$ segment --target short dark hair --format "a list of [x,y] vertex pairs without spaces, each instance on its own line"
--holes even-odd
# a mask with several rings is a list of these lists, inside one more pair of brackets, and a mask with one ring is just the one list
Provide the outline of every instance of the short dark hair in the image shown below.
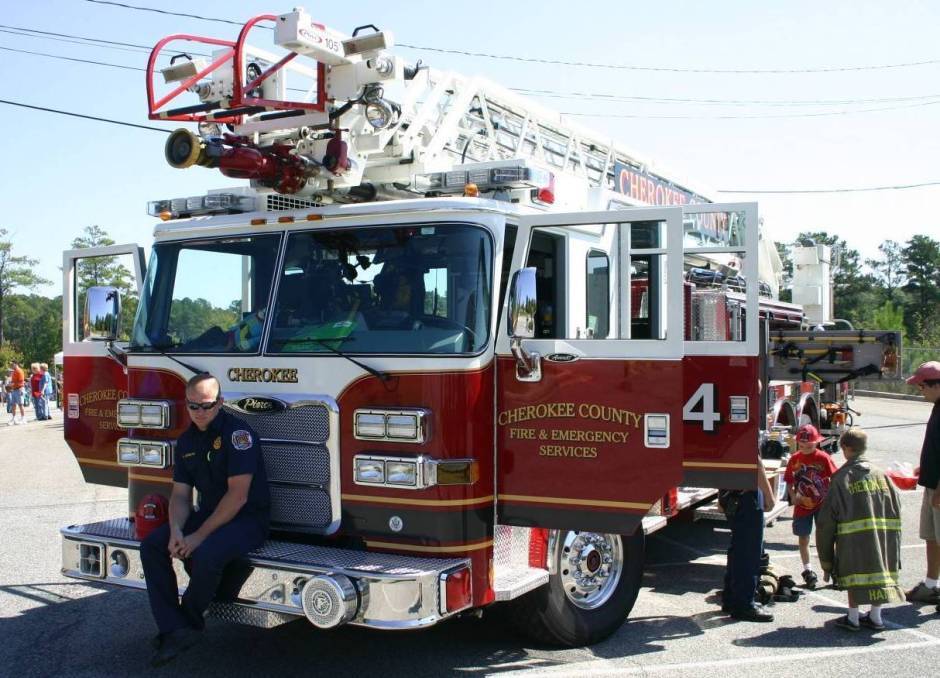
[[218,379],[208,372],[203,372],[197,374],[190,378],[186,385],[186,393],[193,389],[197,385],[207,381],[214,381],[217,387],[217,399],[221,394],[221,385]]

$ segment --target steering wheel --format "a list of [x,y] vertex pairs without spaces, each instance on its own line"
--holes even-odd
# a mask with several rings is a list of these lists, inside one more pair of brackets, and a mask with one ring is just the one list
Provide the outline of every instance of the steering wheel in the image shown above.
[[417,322],[419,326],[438,327],[444,329],[454,329],[458,330],[467,336],[470,340],[470,345],[474,347],[477,343],[477,335],[471,328],[457,321],[448,318],[432,315],[422,315]]

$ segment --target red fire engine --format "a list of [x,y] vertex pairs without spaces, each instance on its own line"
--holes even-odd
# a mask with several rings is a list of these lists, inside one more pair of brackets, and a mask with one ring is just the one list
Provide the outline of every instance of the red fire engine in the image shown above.
[[[775,301],[774,247],[761,238],[756,204],[711,204],[704,194],[608,140],[489,82],[407,64],[391,52],[392,36],[368,26],[344,37],[298,11],[249,20],[234,41],[175,34],[157,43],[147,69],[150,118],[191,122],[198,131],[176,130],[165,147],[172,167],[202,166],[251,183],[246,187],[150,203],[150,213],[159,218],[149,263],[136,245],[64,253],[65,436],[88,482],[129,488],[128,513],[112,520],[63,528],[63,571],[70,576],[126,587],[145,587],[132,518],[143,496],[170,493],[174,441],[187,425],[183,386],[196,371],[220,377],[226,407],[248,421],[262,442],[272,501],[272,539],[247,558],[234,598],[212,604],[213,615],[268,627],[305,616],[320,629],[348,623],[384,629],[419,628],[505,600],[537,637],[570,646],[594,642],[615,631],[631,611],[641,583],[645,533],[664,525],[678,488],[754,488],[758,450],[780,456],[801,419],[828,425],[819,395],[862,373],[886,375],[896,371],[897,333],[810,330],[801,306]],[[89,289],[80,319],[73,285],[79,259],[131,254],[141,294],[130,341],[119,341],[120,295],[112,288]],[[261,50],[247,41],[273,24],[274,46]],[[777,386],[817,383],[795,399]]]

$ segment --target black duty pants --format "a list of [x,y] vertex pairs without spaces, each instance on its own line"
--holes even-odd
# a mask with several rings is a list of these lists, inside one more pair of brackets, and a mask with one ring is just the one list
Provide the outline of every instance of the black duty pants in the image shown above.
[[731,540],[727,555],[727,565],[723,597],[723,606],[732,610],[746,609],[754,604],[755,595],[759,579],[761,557],[763,549],[763,535],[764,525],[763,502],[761,491],[744,491],[740,498],[737,510],[730,518]]
[[[152,612],[160,633],[167,633],[186,626],[203,628],[203,614],[216,594],[226,565],[261,545],[267,535],[267,522],[254,516],[238,515],[228,523],[220,527],[207,537],[184,563],[191,580],[180,602],[177,580],[168,550],[169,524],[164,525],[156,529],[143,540],[140,551]],[[183,528],[184,535],[192,534],[208,517],[210,512],[196,511],[189,516]]]

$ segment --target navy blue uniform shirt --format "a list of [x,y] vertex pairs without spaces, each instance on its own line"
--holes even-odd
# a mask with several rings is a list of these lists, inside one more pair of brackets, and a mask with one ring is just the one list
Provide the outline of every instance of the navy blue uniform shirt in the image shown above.
[[222,409],[205,430],[201,432],[193,423],[178,439],[175,450],[173,480],[195,487],[199,494],[200,510],[213,512],[228,489],[228,477],[252,473],[252,478],[246,503],[239,513],[268,518],[270,503],[268,484],[259,439],[246,423]]

